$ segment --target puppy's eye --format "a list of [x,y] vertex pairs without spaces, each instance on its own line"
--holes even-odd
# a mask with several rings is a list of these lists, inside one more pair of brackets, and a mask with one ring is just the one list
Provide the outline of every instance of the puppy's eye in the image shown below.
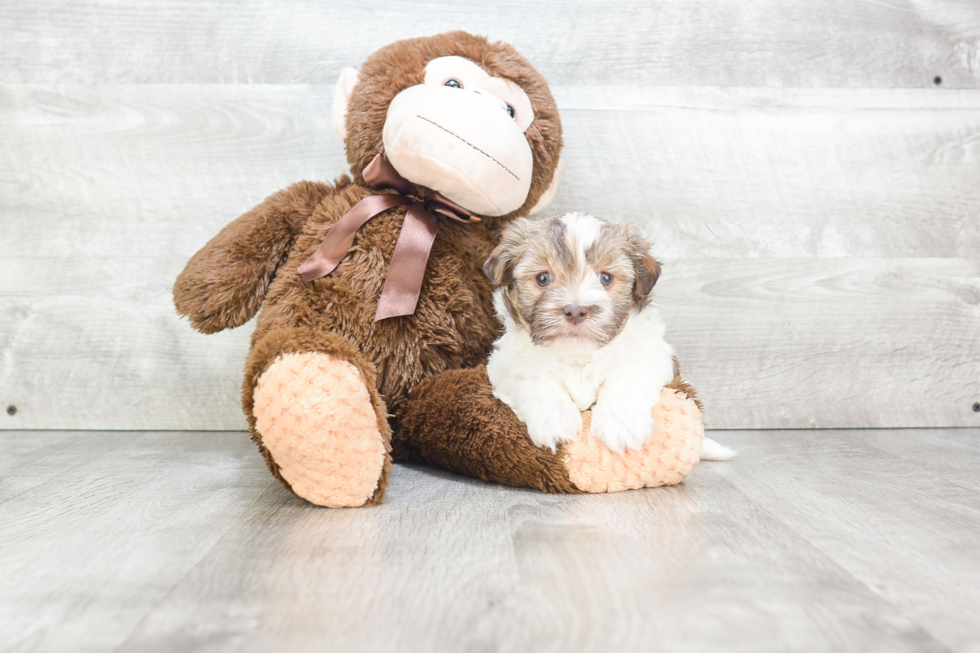
[[515,118],[515,112],[514,108],[510,105],[506,105],[506,110],[507,112],[511,118]]
[[444,82],[444,86],[455,88],[462,88],[462,84],[458,80],[454,79],[450,79]]
[[612,275],[606,272],[599,272],[599,279],[601,284],[608,287],[613,281]]
[[548,272],[542,272],[535,277],[536,284],[540,287],[545,287],[550,284],[552,280],[552,275]]

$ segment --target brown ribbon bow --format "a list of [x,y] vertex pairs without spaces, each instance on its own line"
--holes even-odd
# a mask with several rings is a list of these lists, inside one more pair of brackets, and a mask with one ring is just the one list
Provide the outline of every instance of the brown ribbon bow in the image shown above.
[[388,188],[396,190],[399,194],[375,194],[362,199],[334,224],[315,253],[299,267],[298,271],[305,283],[328,275],[336,268],[352,246],[356,232],[370,219],[391,208],[398,206],[409,206],[393,252],[375,317],[375,322],[391,317],[413,314],[417,304],[428,259],[439,225],[438,213],[462,223],[477,223],[480,218],[439,194],[433,193],[423,198],[410,194],[414,186],[398,173],[381,152],[364,170],[362,176],[367,185],[377,190]]

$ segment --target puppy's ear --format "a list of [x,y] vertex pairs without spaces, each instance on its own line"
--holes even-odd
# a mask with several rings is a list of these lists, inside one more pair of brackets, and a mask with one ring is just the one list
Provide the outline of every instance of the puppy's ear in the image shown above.
[[494,286],[508,285],[513,282],[513,267],[523,251],[522,246],[531,230],[532,222],[526,218],[518,218],[508,225],[504,230],[501,236],[501,241],[492,252],[484,264],[483,271],[489,278]]
[[636,287],[634,292],[638,299],[649,295],[652,291],[661,273],[661,265],[648,251],[640,260],[637,265]]
[[661,273],[661,264],[653,257],[650,244],[639,227],[632,223],[625,223],[626,234],[629,245],[630,255],[633,261],[635,270],[635,278],[634,295],[638,301],[646,298],[652,291]]

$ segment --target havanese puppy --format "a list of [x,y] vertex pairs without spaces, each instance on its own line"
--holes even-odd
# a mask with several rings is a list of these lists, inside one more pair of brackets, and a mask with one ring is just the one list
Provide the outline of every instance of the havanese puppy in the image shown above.
[[[614,224],[582,212],[536,221],[520,218],[505,228],[501,242],[483,266],[495,287],[494,307],[505,328],[488,361],[487,371],[496,396],[510,407],[527,428],[533,444],[555,450],[560,443],[575,439],[582,427],[581,411],[592,409],[591,434],[616,452],[642,449],[653,433],[652,409],[666,384],[676,376],[673,350],[664,339],[665,326],[650,296],[662,269],[640,229],[632,223]],[[705,438],[701,459],[726,460],[736,452]]]

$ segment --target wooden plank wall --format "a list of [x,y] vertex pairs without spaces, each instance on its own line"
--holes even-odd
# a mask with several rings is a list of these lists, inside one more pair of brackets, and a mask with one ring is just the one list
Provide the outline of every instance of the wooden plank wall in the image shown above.
[[644,225],[666,265],[658,296],[686,375],[703,392],[709,426],[717,428],[980,426],[980,247],[980,4],[974,0],[638,1],[493,2],[177,2],[88,2],[5,0],[0,7],[0,428],[237,430],[245,426],[237,398],[250,327],[212,336],[197,335],[172,310],[169,288],[187,259],[226,223],[290,181],[333,178],[346,170],[341,143],[329,126],[332,86],[339,72],[390,40],[460,28],[515,43],[551,81],[562,112],[566,138],[564,178],[553,210],[583,210]]

